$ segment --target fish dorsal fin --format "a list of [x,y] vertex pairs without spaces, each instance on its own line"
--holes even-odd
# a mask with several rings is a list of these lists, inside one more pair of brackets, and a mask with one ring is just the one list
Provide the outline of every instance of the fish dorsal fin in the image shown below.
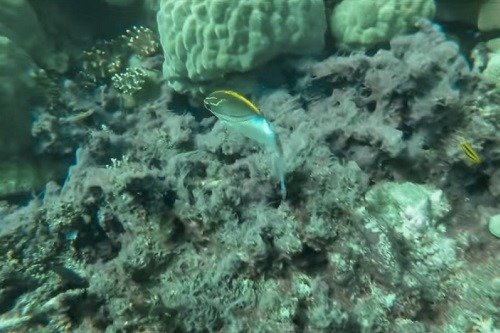
[[234,91],[228,90],[224,90],[223,92],[233,97],[246,105],[254,112],[259,115],[262,115],[261,111],[258,109],[256,105],[242,95]]
[[262,116],[262,114],[258,108],[254,104],[239,93],[229,90],[220,90],[213,92],[205,98],[204,103],[206,108],[210,110],[215,115],[221,119],[231,122],[235,122],[242,121],[254,116]]

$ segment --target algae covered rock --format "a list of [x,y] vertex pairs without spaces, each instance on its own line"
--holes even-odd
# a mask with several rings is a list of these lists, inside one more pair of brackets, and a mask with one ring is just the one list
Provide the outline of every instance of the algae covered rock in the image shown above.
[[366,199],[369,209],[376,211],[378,216],[388,225],[406,238],[413,238],[421,235],[426,232],[430,228],[434,228],[437,221],[449,212],[450,206],[441,190],[408,182],[402,183],[387,182],[376,186],[369,191],[366,195]]
[[310,54],[321,50],[324,45],[324,33],[326,29],[326,21],[323,0],[260,0],[250,1],[216,0],[192,1],[162,0],[157,17],[158,28],[165,57],[163,69],[164,75],[170,85],[177,91],[186,91],[189,85],[199,85],[209,80],[220,79],[229,73],[248,71],[282,54]]
[[330,18],[330,26],[332,35],[335,39],[337,44],[342,47],[368,47],[375,44],[388,41],[393,37],[410,31],[418,20],[422,18],[433,18],[436,9],[433,0],[423,0],[419,1],[409,0],[344,0],[334,8]]
[[456,247],[454,239],[446,237],[443,219],[450,210],[450,206],[442,191],[433,187],[406,182],[404,183],[388,182],[378,184],[372,187],[365,196],[366,206],[360,209],[364,222],[363,231],[371,251],[366,263],[367,267],[372,267],[374,274],[387,283],[414,291],[422,290],[424,299],[434,302],[442,300],[445,294],[443,282],[448,278],[443,272],[457,266]]

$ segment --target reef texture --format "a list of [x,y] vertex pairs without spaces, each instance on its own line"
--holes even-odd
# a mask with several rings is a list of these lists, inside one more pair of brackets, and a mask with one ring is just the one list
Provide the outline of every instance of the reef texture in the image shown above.
[[[82,112],[83,116],[71,119],[55,115],[53,110],[41,110],[36,126],[41,150],[66,151],[82,141],[63,187],[50,182],[41,196],[22,208],[3,203],[0,210],[0,331],[47,332],[272,332],[493,332],[499,313],[498,240],[488,233],[488,217],[499,213],[500,178],[494,166],[500,163],[498,139],[498,97],[472,73],[455,45],[428,22],[421,22],[417,33],[393,39],[389,48],[370,55],[333,56],[323,60],[281,61],[282,88],[255,92],[253,98],[279,132],[283,147],[287,172],[288,200],[280,201],[277,185],[269,169],[269,155],[237,133],[229,132],[194,100],[189,103],[165,87],[156,97],[124,110],[124,97],[108,84],[96,88],[93,94],[85,94],[82,87],[68,79],[62,89],[60,102]],[[455,134],[460,131],[484,159],[479,166],[468,165]],[[270,82],[262,79],[256,86],[266,86]]]
[[344,48],[361,47],[369,47],[382,42],[386,42],[395,36],[406,33],[414,28],[415,23],[422,18],[432,19],[436,10],[436,6],[433,0],[344,0],[334,7],[330,19],[330,27],[332,35],[335,39],[336,44]]
[[161,0],[157,17],[158,27],[165,58],[163,72],[168,84],[177,91],[184,92],[203,85],[212,80],[224,84],[223,78],[230,73],[248,71],[282,54],[308,54],[321,51],[324,45],[324,34],[326,30],[326,22],[325,9],[322,0],[266,0],[244,1],[217,0],[189,1]]

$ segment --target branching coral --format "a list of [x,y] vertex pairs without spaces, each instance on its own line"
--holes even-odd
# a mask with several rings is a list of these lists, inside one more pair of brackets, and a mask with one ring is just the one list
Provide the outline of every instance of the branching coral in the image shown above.
[[141,90],[146,82],[147,77],[147,73],[143,69],[137,68],[127,68],[124,72],[115,74],[112,77],[113,86],[121,92],[125,94],[131,95]]
[[122,36],[126,41],[128,47],[135,53],[141,56],[152,56],[158,52],[160,47],[158,40],[158,38],[152,30],[146,27],[142,26],[134,26],[130,29],[126,30],[126,34]]
[[[101,45],[94,47],[89,51],[83,52],[82,67],[80,75],[84,83],[88,86],[94,86],[100,83],[107,83],[112,82],[116,89],[125,94],[133,94],[141,90],[146,85],[148,75],[145,68],[142,68],[141,60],[135,57],[146,58],[155,56],[159,49],[159,45],[156,35],[151,29],[141,26],[135,26],[125,32],[126,33],[117,38],[102,42]],[[154,70],[149,67],[148,71]]]
[[90,50],[83,53],[82,72],[83,77],[89,81],[89,83],[96,84],[97,82],[110,79],[113,75],[120,72],[124,67],[126,63],[128,54],[123,48],[119,41],[114,40],[112,41],[103,42],[103,45],[99,47],[95,47]]

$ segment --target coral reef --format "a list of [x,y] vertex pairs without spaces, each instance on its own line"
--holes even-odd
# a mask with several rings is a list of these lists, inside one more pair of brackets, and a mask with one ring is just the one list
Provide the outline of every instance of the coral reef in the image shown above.
[[151,29],[141,26],[134,26],[130,29],[127,29],[125,33],[117,38],[102,41],[101,46],[92,48],[90,51],[84,51],[82,62],[82,69],[79,74],[85,85],[90,88],[111,82],[117,90],[127,95],[132,95],[140,91],[150,82],[158,81],[156,71],[148,62],[158,56],[159,46],[156,35]]
[[[473,133],[468,121],[463,122],[469,108],[465,106],[479,100],[483,94],[476,86],[476,82],[456,44],[446,39],[428,24],[424,24],[421,31],[409,37],[402,36],[391,39],[391,50],[379,50],[374,56],[357,54],[347,57],[332,56],[320,62],[304,62],[301,66],[307,75],[298,88],[306,87],[305,99],[313,101],[311,110],[322,115],[337,114],[336,119],[330,126],[332,145],[336,154],[355,161],[364,168],[374,170],[381,164],[386,174],[390,169],[396,178],[400,172],[410,172],[406,176],[418,181],[433,178],[429,171],[447,167],[440,162],[444,157],[449,162],[464,159],[456,142],[446,142],[450,135],[459,130],[465,136],[480,139],[479,133]],[[493,119],[484,117],[477,108],[469,117],[477,117],[478,122],[489,128],[483,138],[494,136]],[[321,97],[331,95],[326,100]],[[344,89],[350,86],[357,89]]]
[[148,56],[152,56],[158,53],[160,47],[155,33],[150,29],[146,27],[140,26],[133,26],[132,28],[127,30],[125,35],[123,36],[127,41],[127,46],[136,54],[144,57]]
[[420,19],[424,18],[431,19],[434,15],[436,8],[433,0],[420,0],[416,1],[408,0],[344,0],[333,9],[330,19],[330,30],[336,42],[339,46],[347,48],[352,47],[369,47],[375,44],[388,41],[394,36],[406,33],[413,28],[415,23]]
[[122,73],[113,74],[112,81],[115,88],[121,92],[125,94],[131,95],[141,90],[145,84],[147,76],[146,72],[142,69],[138,68],[129,68]]
[[[423,19],[415,23],[416,32],[395,36],[378,50],[345,52],[330,44],[321,56],[286,56],[287,52],[305,53],[323,47],[325,12],[349,2],[312,0],[299,2],[265,1],[119,1],[90,0],[84,7],[127,13],[142,7],[158,8],[165,62],[154,29],[142,26],[143,12],[133,16],[135,26],[118,24],[105,35],[68,46],[69,71],[52,71],[34,60],[31,54],[6,37],[0,37],[0,78],[9,104],[24,90],[26,110],[34,111],[34,120],[22,118],[24,132],[15,133],[7,123],[0,125],[0,137],[6,142],[15,135],[25,139],[25,147],[54,158],[55,164],[41,162],[35,170],[13,162],[0,169],[12,192],[29,193],[34,184],[46,184],[42,192],[20,197],[0,193],[0,332],[441,332],[496,332],[499,328],[498,220],[500,196],[499,91],[482,73],[488,62],[471,66],[457,41],[437,25]],[[238,132],[230,130],[203,108],[203,99],[192,92],[223,84],[233,90],[231,76],[241,70],[246,89],[240,93],[257,105],[280,138],[288,196],[282,200],[268,154]],[[239,67],[199,57],[209,45],[219,51],[219,33],[235,33],[232,40],[241,52],[231,53],[231,62],[239,65],[252,46],[256,52],[268,52]],[[263,49],[241,38],[250,36],[251,15],[281,19],[289,15],[290,26],[273,25],[272,38],[257,28],[259,41],[276,41],[272,48]],[[183,58],[168,65],[167,58],[186,53],[184,39],[175,39],[180,51],[166,48],[166,36],[182,27],[186,33],[207,32],[187,39],[196,59],[209,67],[198,67]],[[173,14],[202,23],[226,13],[234,26],[229,32],[214,25],[164,25]],[[35,172],[54,172],[67,157],[72,159],[64,181],[50,182]],[[175,69],[167,84],[160,85],[156,75],[164,65]],[[45,27],[54,27],[70,17],[47,23],[38,3],[32,7]],[[58,14],[77,5],[46,1],[48,8],[59,8]],[[314,19],[319,37],[300,25]],[[191,93],[181,94],[168,85],[178,85]],[[319,13],[303,15],[308,3]],[[103,13],[96,11],[90,22],[97,22]],[[1,110],[14,118],[10,107]],[[93,35],[90,27],[81,36]]]
[[163,73],[169,85],[177,91],[184,92],[194,89],[200,89],[206,81],[210,81],[214,84],[224,85],[225,75],[235,72],[245,72],[283,54],[308,54],[321,51],[324,44],[323,36],[326,29],[325,9],[322,0],[262,0],[247,2],[224,0],[185,1],[161,0],[157,18],[160,37],[165,58]]

